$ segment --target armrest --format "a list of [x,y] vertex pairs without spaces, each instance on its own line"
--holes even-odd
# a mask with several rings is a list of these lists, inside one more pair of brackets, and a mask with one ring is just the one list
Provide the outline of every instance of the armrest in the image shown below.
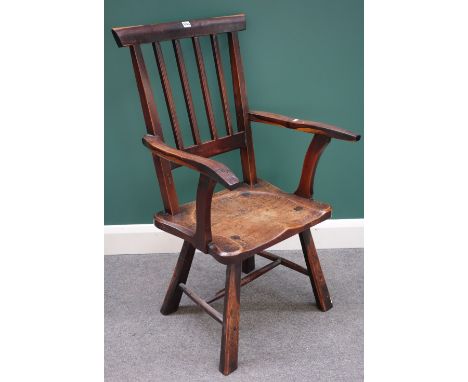
[[353,132],[331,125],[319,122],[310,121],[287,117],[282,115],[260,111],[250,111],[248,115],[250,120],[254,122],[258,122],[275,125],[305,132],[323,135],[333,138],[349,141],[360,141],[361,136],[353,133]]
[[231,190],[235,189],[239,185],[239,180],[233,172],[228,167],[221,163],[211,159],[188,153],[184,151],[173,148],[167,145],[158,137],[151,135],[145,135],[142,140],[144,145],[157,155],[167,160],[187,167],[197,171],[220,183],[228,189]]

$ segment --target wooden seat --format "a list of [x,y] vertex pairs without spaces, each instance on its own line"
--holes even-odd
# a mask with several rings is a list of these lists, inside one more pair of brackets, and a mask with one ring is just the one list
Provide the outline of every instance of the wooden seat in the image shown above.
[[[293,194],[286,193],[265,181],[259,180],[253,187],[243,184],[234,191],[223,190],[214,194],[211,207],[211,218],[212,240],[209,250],[221,263],[229,263],[259,252],[266,248],[265,243],[269,246],[297,234],[329,217],[331,213],[331,207],[327,204],[306,199]],[[196,228],[196,204],[192,202],[180,206],[178,214],[172,215],[162,212],[155,215],[154,220],[156,226],[161,229],[174,234],[186,240],[190,240],[195,234]]]
[[[331,206],[312,200],[315,173],[320,156],[332,139],[358,141],[360,136],[349,131],[324,123],[304,120],[267,112],[249,110],[238,36],[238,32],[246,28],[245,14],[149,25],[112,28],[118,47],[129,47],[147,132],[142,142],[151,152],[165,211],[154,216],[155,225],[165,231],[185,239],[160,312],[167,315],[177,311],[183,292],[222,325],[221,346],[219,370],[226,375],[237,369],[240,308],[240,287],[252,281],[277,266],[281,265],[308,276],[318,308],[322,311],[332,309],[332,303],[309,228],[331,216]],[[311,134],[313,138],[305,155],[301,174],[296,191],[292,194],[285,193],[274,186],[257,178],[251,122],[265,123]],[[186,285],[195,249],[211,255],[218,261],[226,265],[226,287],[219,291],[210,299],[204,300]],[[191,39],[210,136],[208,141],[202,142],[180,39]],[[172,45],[193,141],[186,143],[183,138],[161,45],[169,40]],[[175,148],[166,144],[141,46],[151,44],[174,138]],[[215,119],[200,40],[204,38],[210,40],[226,135],[220,134]],[[179,204],[172,172],[182,165],[200,173],[195,201],[184,205]],[[298,233],[307,268],[263,250]],[[222,60],[222,50],[218,41],[221,35],[226,35],[228,48],[237,127],[237,132],[233,125]],[[210,158],[216,155],[239,150],[243,179],[239,180],[227,166]],[[255,254],[270,259],[271,263],[255,270]],[[224,296],[224,315],[213,308],[210,303]],[[219,183],[228,190],[214,193],[215,186]],[[242,279],[241,272],[248,274]]]

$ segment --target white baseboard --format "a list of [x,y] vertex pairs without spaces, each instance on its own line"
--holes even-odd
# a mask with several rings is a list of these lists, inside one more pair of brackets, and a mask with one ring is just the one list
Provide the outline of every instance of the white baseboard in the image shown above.
[[[135,225],[107,225],[104,229],[104,251],[106,255],[121,254],[137,254],[164,253],[179,252],[182,245],[182,240],[174,236],[168,234],[160,230],[151,224],[137,224]],[[360,248],[364,247],[364,219],[332,219],[323,222],[313,227],[312,232],[317,249],[336,248]],[[301,248],[298,236],[295,236],[273,246],[269,249],[278,250],[300,250]]]

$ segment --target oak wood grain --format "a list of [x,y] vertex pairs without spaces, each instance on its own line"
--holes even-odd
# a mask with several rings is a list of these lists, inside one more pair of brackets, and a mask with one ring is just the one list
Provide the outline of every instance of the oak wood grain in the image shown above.
[[[251,256],[328,218],[331,214],[331,207],[327,204],[303,198],[296,195],[287,193],[261,179],[252,187],[244,183],[231,192],[226,190],[214,193],[211,204],[211,222],[212,240],[207,252],[213,256],[220,262],[226,264],[243,260]],[[179,214],[171,215],[163,212],[155,215],[154,222],[157,227],[191,242],[196,246],[194,238],[196,230],[196,204],[192,202],[180,206]]]

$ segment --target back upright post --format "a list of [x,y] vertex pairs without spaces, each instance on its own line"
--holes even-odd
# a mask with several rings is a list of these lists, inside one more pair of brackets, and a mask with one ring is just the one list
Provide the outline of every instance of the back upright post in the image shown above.
[[[237,121],[238,131],[245,131],[245,141],[246,145],[240,151],[243,175],[243,181],[251,186],[257,183],[255,159],[250,122],[248,115],[248,106],[244,75],[237,32],[230,32],[228,35],[231,69]],[[255,258],[253,256],[243,261],[242,266],[242,271],[247,274],[255,269]]]
[[[141,48],[139,45],[131,45],[130,51],[142,108],[147,132],[152,135],[159,136],[163,141],[163,136],[154,98],[150,83]],[[165,211],[171,214],[177,213],[178,209],[178,201],[171,171],[170,163],[166,160],[160,158],[153,154],[153,160],[159,184]]]
[[246,147],[241,149],[241,157],[243,176],[245,182],[252,186],[257,182],[255,161],[250,122],[248,116],[248,106],[243,69],[237,32],[228,32],[228,38],[233,87],[235,101],[236,115],[238,130],[245,132],[245,137]]

